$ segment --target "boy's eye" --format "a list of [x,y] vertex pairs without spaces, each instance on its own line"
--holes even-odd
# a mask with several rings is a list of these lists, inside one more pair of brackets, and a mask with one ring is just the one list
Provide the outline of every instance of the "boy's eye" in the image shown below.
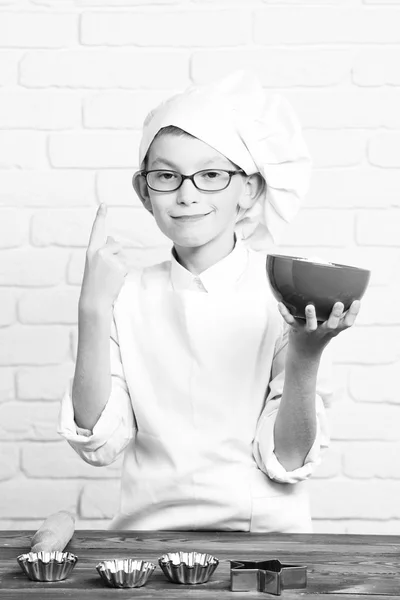
[[216,179],[221,176],[221,172],[220,171],[206,170],[208,171],[203,171],[202,176],[203,178],[208,179]]
[[155,173],[157,180],[162,181],[170,181],[175,178],[176,178],[177,174],[173,172],[160,171]]

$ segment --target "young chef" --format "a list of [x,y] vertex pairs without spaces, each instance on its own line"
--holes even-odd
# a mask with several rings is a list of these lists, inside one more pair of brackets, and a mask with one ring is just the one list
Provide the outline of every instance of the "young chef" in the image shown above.
[[293,218],[308,187],[311,163],[297,120],[289,104],[277,94],[266,94],[255,77],[240,72],[212,85],[193,87],[161,104],[146,117],[140,149],[140,171],[134,175],[133,187],[161,230],[173,243],[169,260],[140,270],[128,270],[121,246],[105,234],[106,208],[100,206],[91,233],[79,305],[79,344],[74,378],[61,403],[59,431],[83,459],[94,466],[110,464],[124,451],[120,505],[110,527],[114,529],[218,530],[312,532],[307,481],[330,443],[325,408],[331,394],[329,357],[325,348],[332,338],[353,324],[360,306],[358,301],[344,314],[342,303],[336,303],[328,320],[318,327],[313,306],[306,307],[305,321],[295,320],[285,308],[273,299],[266,276],[265,255],[284,227]]

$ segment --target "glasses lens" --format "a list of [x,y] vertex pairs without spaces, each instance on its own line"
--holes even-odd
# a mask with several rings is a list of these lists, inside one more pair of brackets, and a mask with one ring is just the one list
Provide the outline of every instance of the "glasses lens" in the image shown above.
[[228,184],[230,180],[230,176],[229,173],[223,170],[204,170],[195,174],[194,180],[198,188],[205,191],[215,191],[224,189]]
[[181,182],[181,176],[177,173],[173,171],[161,170],[156,171],[152,171],[147,174],[147,182],[149,186],[155,190],[160,191],[172,191],[178,188]]

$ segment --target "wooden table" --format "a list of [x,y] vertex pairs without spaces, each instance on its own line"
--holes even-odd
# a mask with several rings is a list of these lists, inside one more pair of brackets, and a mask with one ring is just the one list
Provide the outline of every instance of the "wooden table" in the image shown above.
[[[29,550],[32,531],[0,531],[0,600],[28,600],[34,598],[44,600],[72,599],[76,600],[95,599],[139,599],[185,600],[194,598],[208,600],[231,598],[278,598],[272,595],[256,592],[230,592],[230,560],[238,559],[259,560],[275,557],[289,564],[307,565],[308,584],[305,590],[283,590],[281,599],[296,599],[311,594],[313,600],[331,600],[362,599],[380,600],[400,597],[400,536],[375,535],[313,534],[264,534],[205,532],[89,531],[77,530],[66,549],[76,554],[79,560],[70,577],[66,581],[52,583],[32,582],[23,573],[16,561],[16,556]],[[208,583],[196,586],[173,584],[167,581],[156,560],[165,552],[176,550],[208,552],[220,559],[220,564]],[[99,560],[128,556],[150,560],[158,566],[151,580],[143,588],[117,589],[106,587],[94,567]]]

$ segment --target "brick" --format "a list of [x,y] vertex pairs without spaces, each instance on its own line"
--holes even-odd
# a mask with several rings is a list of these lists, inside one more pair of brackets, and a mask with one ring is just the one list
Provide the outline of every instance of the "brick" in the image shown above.
[[309,128],[337,129],[342,128],[377,128],[381,127],[400,128],[400,115],[398,109],[400,101],[400,92],[395,88],[378,89],[372,88],[365,89],[354,87],[335,90],[331,89],[303,90],[286,90],[282,93],[291,103],[303,126]]
[[54,403],[24,402],[19,401],[0,404],[0,439],[5,440],[59,441],[61,436],[57,433],[57,424],[59,412],[59,403]]
[[353,81],[356,85],[365,86],[400,85],[400,73],[398,67],[400,59],[400,51],[396,48],[382,48],[364,49],[358,51],[354,58],[352,70],[352,75]]
[[81,482],[44,481],[40,482],[19,477],[3,484],[2,485],[2,493],[0,496],[0,513],[3,518],[45,519],[51,514],[61,510],[70,510],[73,512],[77,509],[79,497],[82,486]]
[[0,403],[9,401],[15,398],[15,372],[13,368],[7,367],[0,367]]
[[366,291],[362,299],[359,313],[357,316],[357,323],[360,325],[400,325],[400,315],[394,299],[400,297],[400,290],[399,286],[395,287],[377,287],[369,286]]
[[341,470],[341,454],[330,447],[326,452],[322,454],[322,461],[320,465],[316,468],[312,476],[316,478],[323,479],[332,478],[339,475]]
[[0,46],[4,47],[43,48],[58,48],[72,45],[75,41],[77,37],[77,17],[73,14],[63,14],[31,12],[11,13],[3,12],[1,17],[0,26]]
[[150,110],[172,95],[179,90],[169,90],[165,92],[159,92],[155,90],[147,91],[132,91],[119,90],[117,91],[106,91],[88,96],[83,101],[83,120],[85,128],[90,128],[141,129],[145,118]]
[[327,131],[305,130],[304,137],[313,161],[313,168],[336,167],[342,167],[357,166],[362,162],[366,152],[367,134],[354,131]]
[[97,519],[114,517],[118,509],[120,492],[120,481],[109,480],[106,485],[102,482],[92,482],[84,484],[80,507],[80,513],[83,518],[92,518]]
[[36,246],[47,246],[52,245],[70,247],[79,246],[87,248],[89,240],[91,228],[95,217],[95,210],[92,208],[83,210],[43,210],[35,214],[32,218],[32,243]]
[[49,154],[51,165],[57,167],[100,168],[119,168],[126,167],[132,168],[136,159],[137,149],[139,148],[140,138],[138,132],[85,132],[83,133],[54,133],[49,135]]
[[16,312],[17,296],[15,291],[10,289],[0,289],[0,327],[8,326],[14,324],[16,321]]
[[67,287],[59,289],[33,290],[26,293],[21,296],[18,304],[18,314],[20,322],[26,324],[76,324],[78,321],[78,311],[79,291],[72,287]]
[[22,54],[20,51],[9,50],[0,50],[0,86],[13,85],[17,85],[18,69],[18,63],[20,59]]
[[397,132],[387,132],[385,133],[377,134],[369,140],[368,151],[368,157],[371,164],[382,167],[400,167],[400,160],[399,156],[400,148],[400,134]]
[[327,210],[329,209],[314,210],[303,208],[296,216],[294,220],[287,226],[280,240],[280,244],[287,245],[316,246],[346,246],[353,240],[354,216],[351,211],[341,210]]
[[108,206],[123,206],[143,208],[142,203],[133,188],[132,183],[132,169],[127,170],[119,169],[114,171],[109,169],[99,171],[96,176],[96,191],[99,203],[104,203]]
[[317,256],[330,262],[358,267],[367,269],[371,271],[369,286],[385,286],[391,284],[400,283],[400,251],[395,248],[349,246],[344,248],[316,246],[315,248],[308,248],[298,245],[292,244],[289,238],[286,244],[279,243],[277,247],[282,254],[287,254],[292,256],[305,257]]
[[388,209],[384,210],[373,210],[361,212],[356,216],[356,240],[358,244],[371,246],[375,245],[392,246],[400,246],[400,239],[399,235],[400,227],[400,209],[395,209],[391,210]]
[[0,330],[0,365],[39,364],[56,364],[68,360],[69,336],[68,328],[60,326],[31,326],[15,325]]
[[[12,519],[8,520],[4,519],[0,519],[0,530],[11,530],[9,531],[18,530],[25,530],[25,531],[29,530],[34,531],[38,530],[41,525],[43,521],[42,519],[34,520],[36,519]],[[0,0],[0,5],[2,1]]]
[[[339,365],[335,363],[335,356],[333,352],[332,384],[334,395],[330,406],[337,406],[340,404],[346,403],[348,400],[348,380],[350,369],[350,365]],[[329,414],[328,417],[329,420]]]
[[348,363],[364,365],[376,365],[388,364],[400,359],[400,337],[399,332],[395,326],[391,327],[380,326],[358,326],[356,321],[356,325],[334,338],[330,343],[334,345],[334,353],[339,363]]
[[31,286],[49,286],[56,285],[63,281],[67,262],[67,253],[54,249],[37,249],[35,250],[22,248],[20,249],[6,250],[2,251],[2,261],[0,261],[0,285]]
[[19,210],[15,209],[0,208],[0,249],[15,248],[23,244],[29,244],[29,215]]
[[238,69],[244,68],[252,70],[257,73],[263,86],[269,88],[299,86],[311,86],[319,87],[335,85],[348,78],[351,69],[353,50],[304,49],[302,48],[290,49],[285,48],[271,49],[256,48],[246,49],[236,50],[223,50],[217,49],[210,51],[206,50],[193,52],[191,62],[191,75],[195,84],[209,82],[211,72],[214,79],[221,77],[232,71],[232,64]]
[[302,6],[298,8],[293,6],[289,12],[286,7],[269,7],[265,9],[255,11],[254,43],[262,45],[299,44],[319,44],[398,43],[400,39],[398,25],[400,13],[396,8],[383,11],[378,9],[361,7],[312,7]]
[[397,362],[392,364],[368,366],[352,366],[349,376],[349,392],[351,396],[355,401],[360,402],[399,404],[400,400],[398,392],[400,388],[400,363]]
[[71,253],[70,259],[68,264],[67,277],[67,283],[70,285],[81,285],[83,277],[86,257],[86,249],[81,251],[75,251]]
[[172,89],[185,87],[190,83],[188,66],[190,57],[184,51],[166,50],[161,51],[157,50],[93,49],[62,51],[28,51],[20,63],[20,82],[23,86],[40,88],[45,87],[92,88],[161,89]]
[[73,93],[60,92],[25,91],[23,92],[3,92],[0,97],[0,127],[3,129],[68,129],[81,126],[81,103],[80,98]]
[[361,520],[347,521],[346,528],[347,529],[346,533],[351,534],[362,534],[366,535],[370,534],[377,535],[400,535],[400,520],[375,521],[371,520]]
[[73,327],[75,328],[71,331],[70,338],[70,351],[72,358],[73,362],[76,363],[77,357],[78,337],[78,327]]
[[394,481],[381,481],[378,486],[376,480],[366,481],[324,481],[310,480],[311,500],[311,509],[313,517],[320,518],[328,515],[332,518],[365,519],[385,520],[391,518],[398,518],[400,513],[398,498],[400,491],[400,482]]
[[[342,5],[346,6],[353,5],[359,6],[360,2],[359,0],[307,0],[307,4],[330,5]],[[280,5],[283,4],[304,5],[304,0],[261,0],[265,4],[276,4]]]
[[383,208],[391,206],[400,206],[400,196],[398,192],[400,185],[400,172],[393,169],[381,169],[361,166],[353,169],[319,169],[313,171],[309,190],[303,203],[304,207],[337,208]]
[[[83,460],[72,448],[65,440],[57,443],[38,443],[24,444],[22,448],[21,463],[21,469],[26,476],[30,478],[49,478],[60,479],[65,478],[69,479],[74,478],[103,479],[120,478],[123,456],[119,457],[115,463],[101,468],[90,465]],[[108,485],[108,482],[103,484]]]
[[18,446],[14,444],[4,443],[0,443],[0,481],[4,481],[12,478],[18,474],[20,467],[20,450]]
[[346,523],[342,521],[335,521],[320,519],[315,519],[314,516],[312,520],[313,524],[313,532],[318,534],[323,533],[342,534],[347,533],[346,528]]
[[22,367],[18,369],[16,376],[17,397],[22,400],[31,400],[50,401],[61,400],[66,390],[70,380],[74,376],[75,367],[74,363],[69,362],[61,365],[38,367]]
[[[243,0],[218,0],[218,7],[233,6],[243,7]],[[216,4],[214,0],[191,0],[192,4],[193,4],[197,7],[198,6],[203,7],[201,6],[210,7]],[[262,4],[262,0],[248,0],[246,3],[246,7],[260,6]]]
[[357,443],[352,442],[345,450],[343,456],[343,474],[347,477],[355,479],[369,479],[373,478],[382,479],[400,479],[400,464],[398,460],[400,449],[400,444],[395,442],[369,442]]
[[329,412],[329,426],[332,440],[384,441],[399,441],[398,418],[398,407],[394,406],[378,404],[361,404],[348,401],[347,404],[333,405]]
[[92,205],[96,202],[94,180],[95,182],[95,174],[88,171],[68,169],[69,170],[29,171],[0,171],[0,205],[17,206],[40,206],[56,208],[80,206],[84,207]]
[[[148,6],[148,0],[31,0],[34,4],[57,8],[61,5],[70,7],[71,6],[75,7],[76,6],[80,7],[85,6],[89,7],[92,6],[98,7],[100,6],[104,7],[141,6]],[[152,5],[158,6],[159,5],[167,5],[178,4],[183,0],[152,0]]]
[[18,168],[19,169],[40,169],[48,166],[48,162],[46,152],[46,139],[44,132],[34,132],[4,131],[0,131],[0,169]]
[[121,46],[125,45],[146,46],[171,46],[175,47],[184,46],[192,48],[194,46],[236,46],[248,43],[251,39],[252,25],[252,14],[248,11],[240,11],[230,8],[230,10],[197,11],[199,10],[164,12],[158,11],[156,19],[153,11],[143,12],[103,12],[83,13],[81,17],[81,43],[91,45],[102,45]]

